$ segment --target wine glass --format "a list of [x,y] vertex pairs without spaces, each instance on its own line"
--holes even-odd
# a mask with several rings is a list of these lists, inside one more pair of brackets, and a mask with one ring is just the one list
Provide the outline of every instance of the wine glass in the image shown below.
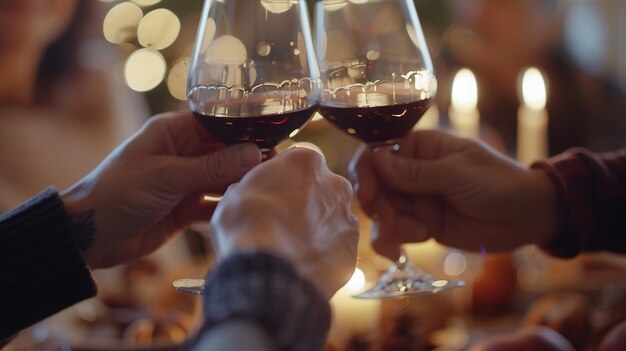
[[[371,148],[383,147],[398,151],[400,139],[410,131],[431,105],[436,93],[437,85],[432,64],[414,5],[412,0],[323,0],[316,4],[316,43],[323,87],[319,110],[326,120],[348,134],[364,142]],[[465,285],[463,281],[438,279],[412,265],[403,253],[392,267],[380,278],[375,287],[355,296],[359,298],[395,298],[417,293],[434,293]],[[399,194],[394,194],[398,201],[404,200]]]
[[[258,145],[265,159],[280,142],[297,133],[313,115],[317,108],[321,92],[321,83],[312,41],[307,5],[305,0],[205,0],[202,12],[187,84],[188,103],[198,122],[215,138],[227,145],[252,141]],[[173,283],[178,290],[201,294],[204,287],[204,279],[182,279]]]

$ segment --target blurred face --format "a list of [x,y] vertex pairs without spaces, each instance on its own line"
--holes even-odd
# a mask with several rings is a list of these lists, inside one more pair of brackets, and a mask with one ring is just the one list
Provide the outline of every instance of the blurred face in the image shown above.
[[[64,31],[70,23],[76,7],[78,0],[0,0],[0,51],[12,48],[24,46],[34,47],[44,49],[58,38]],[[94,1],[92,0],[81,0],[84,1]]]

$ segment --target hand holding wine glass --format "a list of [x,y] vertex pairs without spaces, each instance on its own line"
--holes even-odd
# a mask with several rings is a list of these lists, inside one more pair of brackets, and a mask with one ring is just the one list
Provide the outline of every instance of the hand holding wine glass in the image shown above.
[[[436,92],[437,85],[432,64],[413,2],[409,0],[375,0],[360,2],[339,0],[318,2],[316,9],[316,31],[318,59],[322,73],[323,92],[320,102],[320,113],[331,123],[346,133],[366,143],[370,149],[389,148],[398,152],[401,138],[407,134],[428,109]],[[382,298],[399,297],[414,293],[427,292],[433,293],[464,285],[462,281],[452,281],[437,279],[411,265],[404,255],[400,255],[396,264],[380,279],[375,288],[356,296],[364,298]],[[386,191],[396,207],[407,207],[404,211],[411,211],[411,201],[392,191]]]
[[[202,12],[187,84],[188,103],[198,122],[214,137],[226,145],[251,142],[256,144],[261,150],[264,160],[269,158],[273,150],[279,143],[298,132],[316,111],[320,95],[319,71],[313,48],[307,6],[305,0],[205,0]],[[182,279],[173,283],[177,289],[194,293],[202,293],[205,281],[201,279]]]

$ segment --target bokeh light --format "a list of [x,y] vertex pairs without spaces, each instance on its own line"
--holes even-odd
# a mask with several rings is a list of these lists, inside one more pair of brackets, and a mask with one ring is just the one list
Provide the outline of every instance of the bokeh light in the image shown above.
[[446,256],[444,263],[444,270],[447,275],[454,276],[458,276],[462,274],[467,270],[468,266],[468,262],[466,257],[462,254],[458,252],[453,252]]
[[472,110],[477,107],[478,95],[478,91],[476,78],[472,71],[466,68],[463,68],[458,71],[454,78],[452,88],[452,105],[461,110]]
[[143,11],[136,4],[125,2],[127,3],[121,3],[111,8],[105,17],[103,23],[103,33],[106,40],[115,44],[120,44],[135,37],[137,33],[137,28],[143,16]]
[[213,40],[215,36],[216,30],[216,26],[215,21],[211,18],[209,18],[206,22],[204,29],[198,29],[200,30],[204,30],[203,41],[201,46],[200,47],[200,53],[202,53],[206,51],[209,47]]
[[170,93],[173,97],[179,100],[187,101],[186,88],[186,84],[190,62],[190,57],[185,57],[177,59],[172,65],[167,79],[167,86]]
[[156,50],[162,50],[170,46],[177,38],[180,32],[181,26],[180,20],[178,18],[172,11],[165,9],[156,9],[145,15],[138,25],[137,31],[138,41],[142,46]]
[[209,47],[209,52],[206,57],[206,62],[212,64],[237,65],[243,64],[247,57],[247,51],[243,43],[236,37],[229,35],[224,35],[214,40]]
[[365,276],[362,270],[358,268],[356,268],[352,276],[348,282],[344,287],[352,291],[359,291],[365,286],[365,282],[366,282]]
[[136,91],[141,92],[152,90],[162,82],[165,76],[167,65],[165,60],[161,53],[155,50],[143,48],[136,51],[128,57],[124,69],[125,80],[130,88]]
[[535,110],[541,110],[545,107],[547,98],[545,81],[541,72],[536,68],[527,68],[522,75],[522,95],[524,103],[531,108]]
[[292,7],[292,3],[288,1],[263,0],[261,2],[261,3],[264,8],[268,11],[272,13],[279,14],[287,11]]
[[161,1],[162,0],[130,0],[134,3],[142,7],[146,7],[155,5]]

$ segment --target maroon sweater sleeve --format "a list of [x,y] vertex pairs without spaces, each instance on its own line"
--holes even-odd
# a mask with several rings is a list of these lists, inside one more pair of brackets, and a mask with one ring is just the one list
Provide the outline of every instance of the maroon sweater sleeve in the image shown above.
[[86,264],[72,234],[71,221],[57,192],[53,189],[48,189],[20,207],[0,216],[0,347],[10,336],[35,323],[78,302],[96,295],[96,286],[92,278],[90,270]]
[[531,167],[545,170],[551,178],[554,183],[563,205],[564,228],[555,241],[543,248],[552,255],[566,258],[575,256],[582,251],[609,251],[626,254],[626,150],[609,153],[596,154],[582,148],[574,148],[560,155],[534,164]]

